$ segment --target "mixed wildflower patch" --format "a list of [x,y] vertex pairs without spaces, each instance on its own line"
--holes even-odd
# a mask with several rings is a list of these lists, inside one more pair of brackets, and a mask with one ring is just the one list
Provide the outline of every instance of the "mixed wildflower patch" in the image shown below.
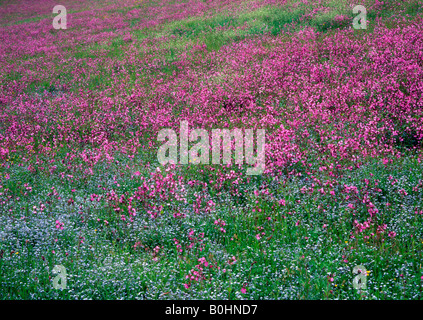
[[[61,1],[67,10],[67,29],[56,30],[52,27],[54,1],[24,3],[15,0],[0,2],[0,224],[0,298],[9,299],[421,299],[423,287],[422,251],[423,247],[423,21],[423,1],[363,0],[360,4],[367,8],[368,29],[357,30],[352,27],[354,1],[315,0],[109,1]],[[157,157],[159,131],[167,127],[178,133],[181,121],[188,121],[190,128],[266,130],[265,169],[262,175],[247,176],[245,164],[229,164],[160,164]],[[365,266],[366,289],[360,291],[353,287],[354,267]],[[66,267],[66,289],[54,288],[57,265]]]

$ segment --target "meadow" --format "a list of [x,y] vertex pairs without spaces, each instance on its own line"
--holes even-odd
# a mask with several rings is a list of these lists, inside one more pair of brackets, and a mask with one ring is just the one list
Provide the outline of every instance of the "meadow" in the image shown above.
[[[341,299],[374,300],[423,299],[423,94],[423,0],[300,0],[66,0],[58,1],[0,0],[0,299],[238,299]],[[157,157],[159,131],[166,127],[178,133],[181,121],[188,121],[190,128],[266,130],[265,171],[260,175],[246,175],[246,164],[159,164]],[[360,4],[367,9],[368,29],[353,29],[353,6]],[[67,8],[67,29],[53,29],[53,6],[60,4]],[[365,267],[365,288],[358,290],[353,286],[354,268],[359,265]],[[58,289],[53,285],[57,276],[56,265],[66,269],[66,288]]]

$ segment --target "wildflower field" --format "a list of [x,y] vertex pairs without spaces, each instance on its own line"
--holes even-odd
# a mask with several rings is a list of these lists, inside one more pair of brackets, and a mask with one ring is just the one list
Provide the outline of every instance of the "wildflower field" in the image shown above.
[[[159,0],[0,0],[0,299],[376,299],[423,299],[423,18],[423,0]],[[187,121],[190,129],[266,129],[265,170],[261,175],[246,175],[246,164],[160,164],[157,155],[160,145],[157,132],[168,127],[178,133],[181,121]],[[353,29],[354,5],[363,5],[367,11],[367,29]],[[67,29],[54,29],[55,5],[65,5],[67,12]],[[66,287],[58,290],[53,281],[65,271]],[[353,286],[354,278],[360,277],[361,290]],[[356,266],[365,267],[365,271],[353,272]]]

